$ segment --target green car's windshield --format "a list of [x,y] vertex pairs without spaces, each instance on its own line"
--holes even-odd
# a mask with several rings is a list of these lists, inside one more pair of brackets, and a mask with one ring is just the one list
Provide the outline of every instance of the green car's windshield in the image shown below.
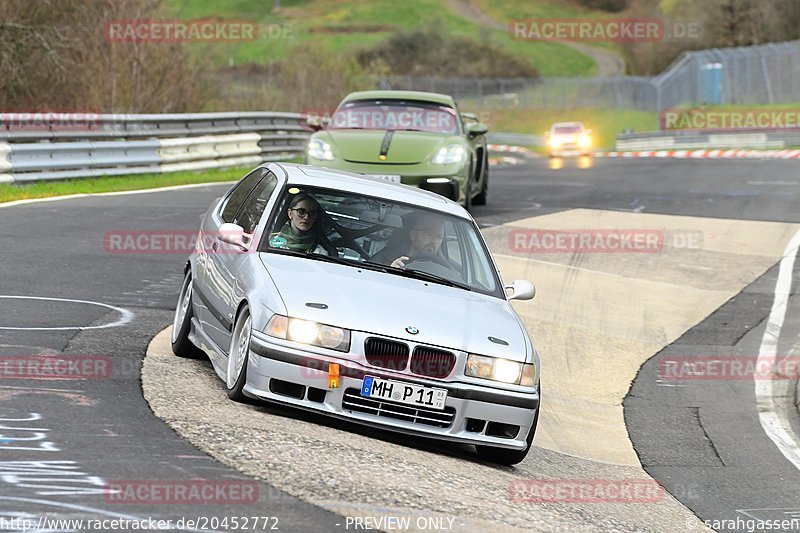
[[456,287],[504,298],[500,280],[475,224],[470,220],[415,206],[349,192],[288,184],[279,199],[268,226],[268,234],[262,242],[262,251],[289,254],[308,258],[382,271],[386,274],[417,278],[428,282]]
[[336,130],[357,129],[405,131],[420,131],[445,134],[457,134],[459,130],[457,115],[453,108],[439,104],[413,101],[391,100],[360,100],[346,102],[339,107],[332,117],[328,129]]

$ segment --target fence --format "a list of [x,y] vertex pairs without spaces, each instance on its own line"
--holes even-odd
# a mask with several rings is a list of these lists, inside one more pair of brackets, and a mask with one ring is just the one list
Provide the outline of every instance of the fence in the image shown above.
[[464,109],[477,109],[482,110],[512,108],[539,109],[610,108],[629,108],[643,110],[654,110],[657,104],[657,93],[649,77],[590,78],[530,78],[478,79],[392,76],[381,78],[377,87],[384,88],[438,92],[452,95]]
[[303,125],[303,114],[274,112],[270,113],[226,113],[131,115],[94,115],[83,122],[81,128],[62,127],[55,121],[8,114],[0,115],[0,182],[19,182],[80,177],[169,172],[183,170],[196,170],[236,166],[254,166],[265,161],[280,160],[295,157],[303,152],[309,134]]
[[715,104],[776,104],[800,101],[800,41],[755,46],[687,52],[678,58],[665,72],[654,77],[576,78],[543,78],[473,79],[400,76],[382,77],[376,83],[381,88],[444,92],[452,95],[467,107],[482,109],[493,109],[515,107],[534,109],[621,108],[649,111],[658,111],[682,105]]

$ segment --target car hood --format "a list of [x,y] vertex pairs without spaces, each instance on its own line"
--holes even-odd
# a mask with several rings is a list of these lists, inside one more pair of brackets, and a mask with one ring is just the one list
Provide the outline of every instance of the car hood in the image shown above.
[[396,164],[417,164],[429,161],[441,146],[452,143],[465,143],[461,137],[444,134],[426,132],[394,131],[388,146],[385,160],[379,159],[387,132],[376,130],[329,130],[317,135],[331,144],[337,156],[349,162],[363,163]]
[[[355,330],[458,350],[521,361],[525,360],[528,342],[517,315],[505,300],[461,289],[376,271],[271,253],[260,253],[261,258],[285,303],[288,315]],[[406,331],[408,325],[418,329],[419,333],[413,336]],[[328,309],[309,307],[307,303],[326,304]],[[507,342],[507,346],[490,341],[489,336]]]

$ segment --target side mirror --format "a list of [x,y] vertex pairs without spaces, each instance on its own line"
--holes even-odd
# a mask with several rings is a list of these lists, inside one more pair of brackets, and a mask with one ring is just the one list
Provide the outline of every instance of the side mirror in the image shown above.
[[238,247],[243,251],[247,251],[251,243],[252,236],[244,232],[243,228],[237,224],[229,223],[225,223],[220,226],[217,235],[218,240],[224,243]]
[[481,123],[474,123],[467,126],[467,132],[469,137],[474,137],[488,133],[488,127]]
[[479,122],[479,118],[476,114],[472,113],[463,112],[461,115],[462,121],[466,122],[477,123]]
[[508,295],[508,300],[530,300],[535,297],[536,291],[534,284],[531,281],[522,279],[514,280],[511,285],[506,285],[504,288],[508,291],[512,291]]

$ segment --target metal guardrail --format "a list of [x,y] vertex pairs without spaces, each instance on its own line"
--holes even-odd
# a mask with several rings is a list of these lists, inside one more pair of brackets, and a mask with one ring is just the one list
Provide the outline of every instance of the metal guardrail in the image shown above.
[[[293,158],[303,153],[310,134],[303,114],[278,112],[230,112],[226,113],[111,115],[80,114],[66,117],[67,124],[77,118],[81,127],[64,127],[64,117],[0,113],[0,183],[27,182],[45,180],[198,170],[239,166],[255,166],[264,162]],[[542,141],[538,136],[504,133],[491,133],[489,143],[524,146],[540,145]]]
[[0,114],[0,182],[23,182],[52,179],[197,170],[238,166],[254,166],[262,162],[296,157],[303,152],[310,132],[304,127],[304,116],[296,113],[268,112],[235,113],[110,115],[80,114],[78,127],[54,115]]
[[544,146],[544,137],[542,136],[525,134],[509,133],[502,132],[492,133],[490,132],[487,137],[488,142],[491,144],[521,146]]
[[720,148],[779,149],[800,146],[800,130],[793,130],[779,131],[771,130],[729,131],[721,130],[704,132],[694,131],[665,131],[622,134],[617,137],[616,144],[616,151],[680,150],[685,149]]

